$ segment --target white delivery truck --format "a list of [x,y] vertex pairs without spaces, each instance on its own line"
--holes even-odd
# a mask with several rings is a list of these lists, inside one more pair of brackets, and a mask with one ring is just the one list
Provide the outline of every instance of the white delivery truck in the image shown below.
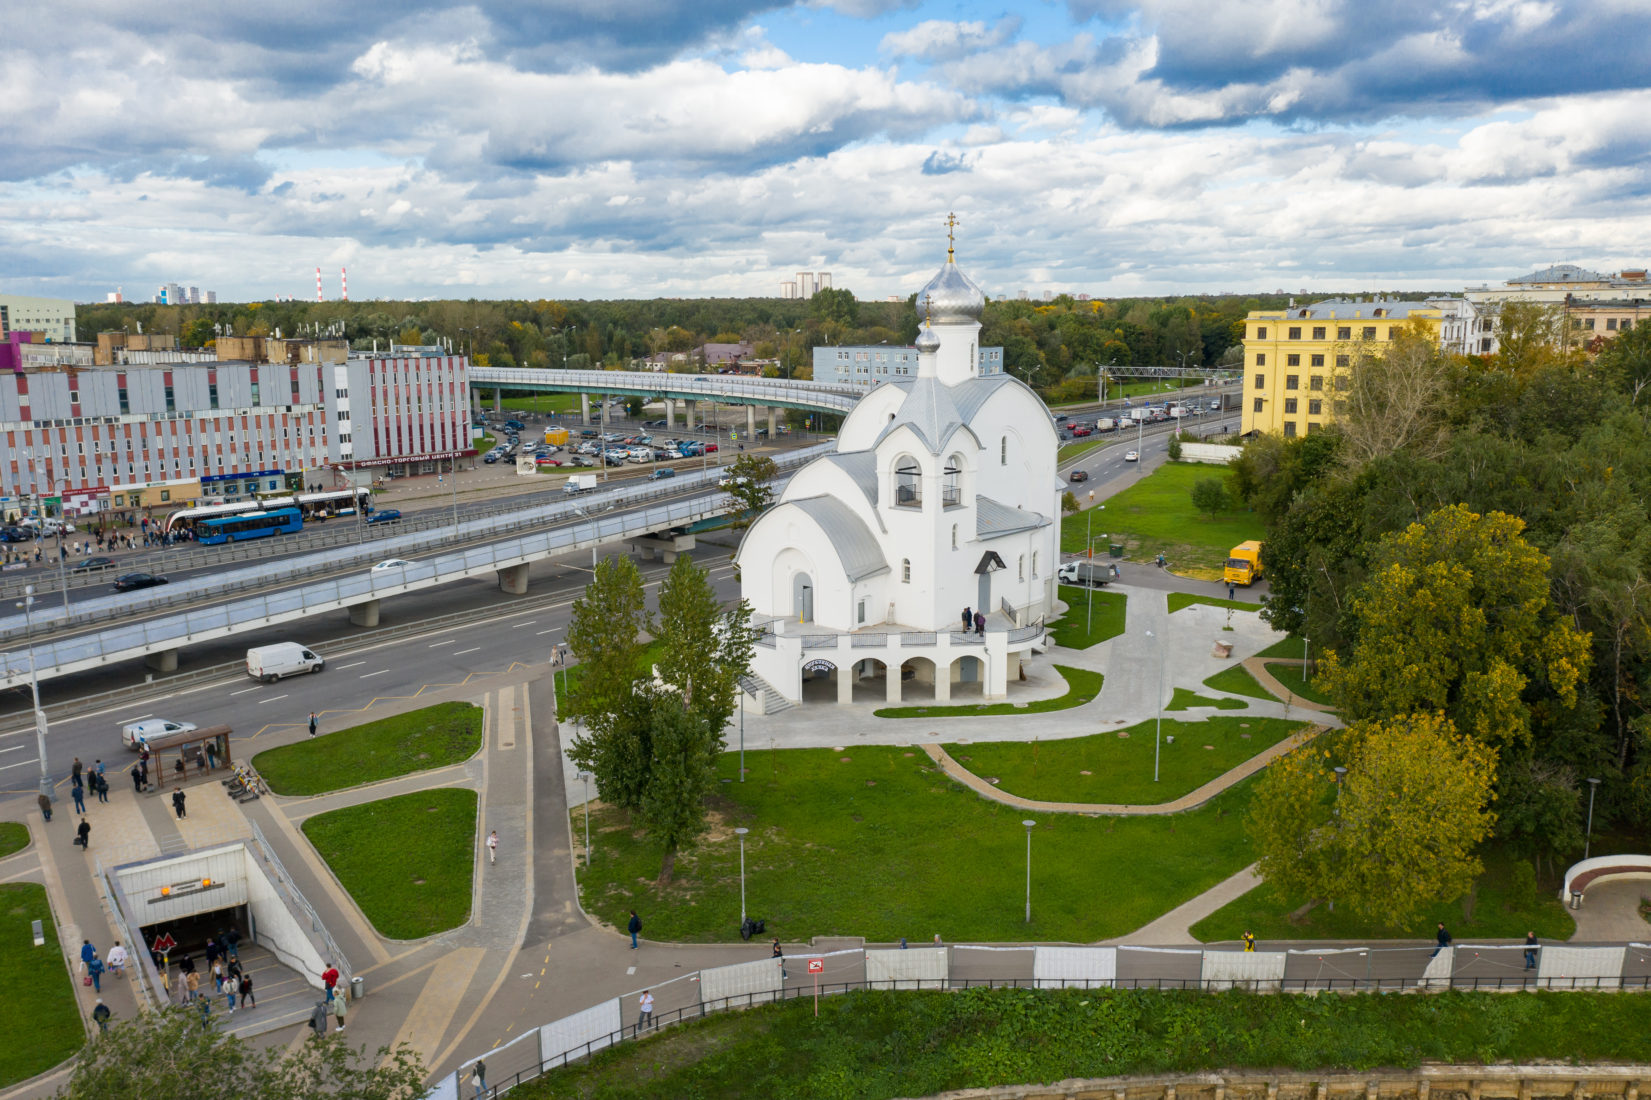
[[1096,587],[1106,586],[1113,579],[1111,565],[1084,560],[1078,560],[1062,564],[1058,570],[1058,580],[1062,583]]
[[302,644],[291,642],[281,642],[249,649],[246,654],[246,668],[248,675],[267,683],[273,682],[287,676],[302,673],[319,673],[324,667],[324,659]]
[[1117,426],[1116,422],[1113,418],[1103,417],[1096,420],[1095,430],[1098,432],[1112,432]]
[[596,489],[598,479],[596,474],[574,474],[569,476],[563,486],[564,493],[571,495]]
[[149,741],[173,734],[193,731],[198,727],[192,723],[150,718],[128,723],[122,727],[122,741],[127,748],[136,752]]

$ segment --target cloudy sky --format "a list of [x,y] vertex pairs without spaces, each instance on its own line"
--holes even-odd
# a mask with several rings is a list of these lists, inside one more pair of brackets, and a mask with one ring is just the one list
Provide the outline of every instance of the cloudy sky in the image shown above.
[[773,294],[797,270],[823,270],[864,298],[913,292],[944,258],[944,214],[959,216],[959,259],[991,293],[1085,291],[1099,295],[1184,291],[1461,287],[1568,260],[1611,270],[1651,262],[1651,0],[1018,0],[512,0],[288,0],[284,4],[0,0],[8,41],[0,56],[0,290],[100,300],[118,285],[142,300],[163,280],[216,289],[225,300],[314,294],[314,269],[322,266],[330,299],[347,264],[353,297],[630,297]]

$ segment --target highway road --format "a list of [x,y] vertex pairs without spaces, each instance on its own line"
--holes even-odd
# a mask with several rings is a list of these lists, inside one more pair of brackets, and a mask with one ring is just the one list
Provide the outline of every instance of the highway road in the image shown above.
[[[461,611],[484,609],[492,611],[460,626],[439,626],[386,641],[349,642],[372,632],[350,626],[345,611],[300,631],[283,626],[189,649],[188,664],[198,667],[240,660],[249,646],[291,639],[320,648],[328,663],[323,672],[262,685],[236,672],[208,682],[191,683],[50,723],[47,757],[53,778],[65,782],[73,756],[125,768],[134,757],[120,745],[120,726],[145,717],[162,717],[201,725],[228,724],[234,728],[233,748],[237,759],[302,734],[312,708],[338,725],[355,723],[348,715],[382,697],[412,694],[427,685],[450,685],[511,669],[512,664],[545,662],[552,644],[565,640],[571,604],[590,579],[590,555],[534,564],[527,596],[509,596],[488,580],[473,580],[383,601],[381,625],[414,623]],[[35,733],[28,719],[28,691],[7,692],[0,708],[0,794],[33,792],[40,778]],[[145,674],[141,660],[67,677],[42,684],[43,706],[144,681]],[[731,602],[739,594],[726,547],[704,543],[699,561],[709,566],[718,594]],[[655,562],[640,562],[652,599],[667,567]],[[621,548],[601,547],[604,556]]]

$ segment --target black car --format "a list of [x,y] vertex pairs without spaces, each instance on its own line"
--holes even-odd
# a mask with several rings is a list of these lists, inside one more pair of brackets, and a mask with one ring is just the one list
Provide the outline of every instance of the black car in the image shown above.
[[123,592],[141,589],[166,584],[169,580],[164,576],[137,572],[122,575],[115,580],[114,589],[118,592]]
[[85,559],[73,567],[73,572],[94,571],[116,565],[114,559],[104,556],[96,556]]
[[1090,478],[1086,471],[1080,470],[1074,470],[1068,476],[1069,482],[1081,482],[1086,481]]
[[0,529],[0,540],[7,542],[23,542],[34,541],[34,533],[28,529],[16,526],[7,526]]

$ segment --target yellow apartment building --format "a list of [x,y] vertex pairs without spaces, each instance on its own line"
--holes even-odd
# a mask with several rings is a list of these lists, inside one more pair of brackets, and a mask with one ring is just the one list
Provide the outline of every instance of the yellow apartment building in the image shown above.
[[1321,429],[1334,418],[1337,391],[1347,388],[1347,374],[1361,353],[1381,354],[1382,347],[1419,321],[1437,338],[1443,318],[1440,307],[1423,302],[1378,299],[1332,299],[1300,307],[1249,313],[1245,321],[1242,432],[1277,432],[1289,438]]

